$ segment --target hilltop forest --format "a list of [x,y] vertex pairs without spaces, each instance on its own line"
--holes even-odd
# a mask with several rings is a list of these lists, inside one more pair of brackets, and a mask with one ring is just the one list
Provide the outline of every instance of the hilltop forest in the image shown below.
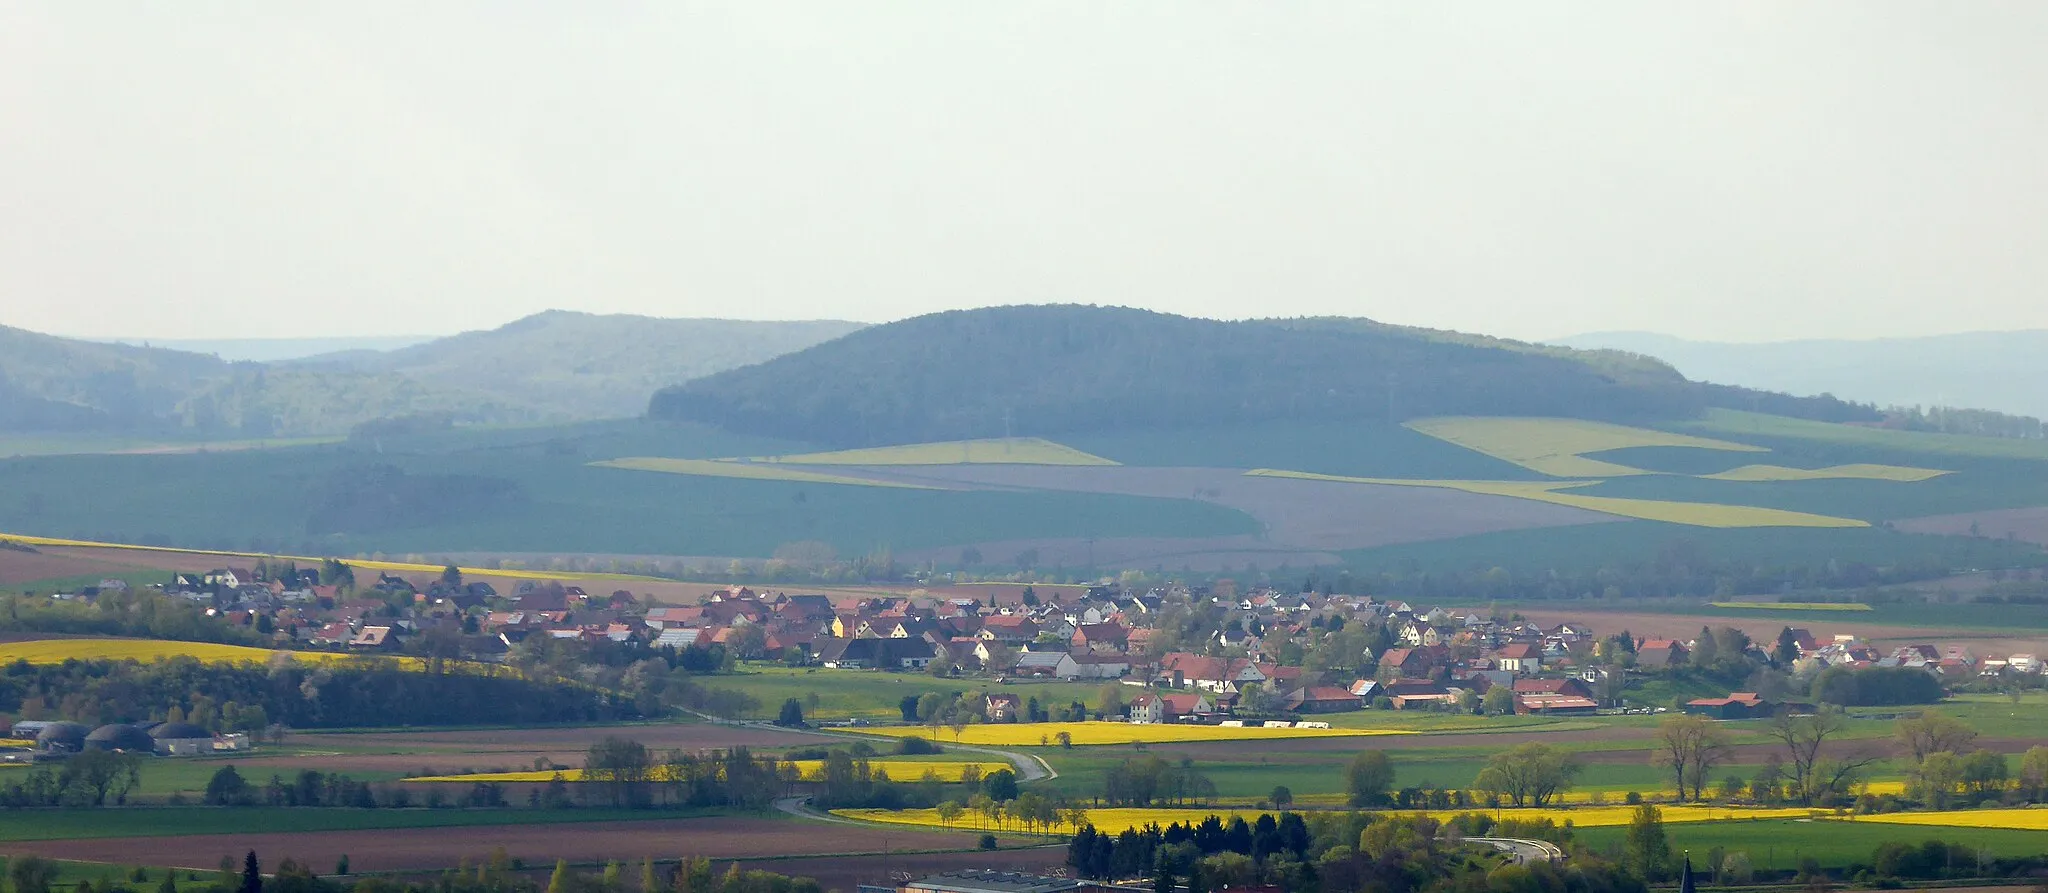
[[1224,322],[1121,308],[1066,305],[1005,307],[940,313],[867,329],[788,355],[663,389],[650,401],[651,418],[711,423],[738,432],[849,446],[1022,435],[1054,435],[1194,424],[1228,426],[1289,420],[1378,421],[1452,415],[1532,415],[1627,421],[1691,418],[1711,406],[1739,407],[1826,421],[1877,420],[1876,410],[1826,397],[1804,398],[1692,383],[1657,360],[1610,351],[1577,351],[1346,319]]

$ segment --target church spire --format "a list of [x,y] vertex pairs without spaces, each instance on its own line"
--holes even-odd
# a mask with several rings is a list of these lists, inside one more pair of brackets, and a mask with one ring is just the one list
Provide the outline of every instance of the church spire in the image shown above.
[[1696,893],[1696,880],[1690,862],[1689,851],[1685,851],[1679,888],[1679,893]]

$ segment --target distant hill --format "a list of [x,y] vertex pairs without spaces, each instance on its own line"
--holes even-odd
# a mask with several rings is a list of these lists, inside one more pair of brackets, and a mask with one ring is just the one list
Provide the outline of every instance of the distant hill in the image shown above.
[[359,352],[308,358],[285,365],[302,369],[336,369],[365,373],[397,373],[428,388],[478,394],[507,405],[529,406],[567,420],[634,416],[643,411],[651,395],[661,387],[800,350],[862,328],[863,324],[843,321],[764,322],[709,319],[668,319],[628,315],[602,315],[554,310],[530,316],[491,330],[468,332],[388,352]]
[[1655,362],[1349,319],[1214,321],[1122,308],[1078,306],[1015,306],[934,314],[866,329],[813,348],[661,390],[649,405],[651,418],[712,423],[736,431],[848,446],[1016,435],[1053,435],[1179,425],[1228,425],[1286,420],[1386,420],[1441,415],[1546,415],[1615,420],[1679,419],[1752,397],[1770,403],[1770,411],[1833,420],[1865,419],[1868,410],[1839,403],[1702,387]]
[[109,343],[146,346],[215,356],[226,361],[278,362],[346,351],[389,351],[433,340],[432,335],[399,335],[395,336],[188,339],[151,339],[139,338],[89,339]]
[[387,351],[352,350],[281,362],[231,362],[203,353],[68,339],[0,326],[0,432],[90,432],[194,438],[336,435],[370,420],[431,414],[473,424],[540,424],[638,415],[658,387],[802,349],[859,328],[861,323],[676,320],[549,311],[487,331],[471,332]]
[[1830,393],[1845,399],[1881,405],[1970,407],[2048,418],[2048,392],[2039,385],[2048,378],[2048,329],[1869,340],[1805,340],[1755,344],[1704,342],[1645,332],[1604,332],[1559,339],[1556,344],[1578,348],[1601,348],[1644,354],[1666,361],[1690,378],[1748,387],[1802,393]]

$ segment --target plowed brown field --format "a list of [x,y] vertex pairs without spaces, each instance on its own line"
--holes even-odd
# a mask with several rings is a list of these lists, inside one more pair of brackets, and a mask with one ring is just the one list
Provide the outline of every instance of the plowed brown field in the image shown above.
[[256,833],[7,843],[9,852],[54,858],[212,869],[226,855],[239,865],[242,855],[253,850],[267,866],[288,857],[322,871],[347,854],[353,871],[434,870],[454,867],[465,858],[475,862],[502,846],[510,856],[531,865],[551,864],[556,858],[579,862],[676,858],[685,854],[723,859],[881,852],[887,850],[972,849],[977,834],[872,828],[801,821],[720,817],[648,821],[291,833]]

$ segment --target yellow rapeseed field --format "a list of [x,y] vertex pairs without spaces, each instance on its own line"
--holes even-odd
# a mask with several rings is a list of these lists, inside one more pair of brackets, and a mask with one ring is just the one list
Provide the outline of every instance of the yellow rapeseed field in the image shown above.
[[753,458],[749,462],[809,465],[899,465],[908,466],[974,464],[1001,464],[1114,466],[1120,463],[1044,439],[1028,437],[1024,438],[972,440],[930,443],[819,453]]
[[1848,479],[1902,482],[1918,482],[1953,473],[1948,471],[1922,468],[1861,463],[1826,467],[1818,469],[1801,469],[1770,465],[1747,465],[1715,474],[1699,475],[1704,479],[1743,482],[1764,482]]
[[[1197,823],[1214,814],[1226,823],[1236,816],[1253,823],[1263,811],[1255,809],[1086,808],[1085,821],[1101,832],[1113,834],[1155,823],[1163,827],[1175,823]],[[1577,827],[1604,827],[1627,826],[1636,808],[1616,805],[1533,809],[1500,809],[1501,818],[1530,819],[1550,819],[1561,824],[1568,821]],[[1805,818],[1820,814],[1805,808],[1737,808],[1694,806],[1665,806],[1660,808],[1665,823],[1684,823],[1760,819]],[[936,809],[883,810],[875,809],[833,810],[835,815],[875,822],[929,826],[941,826]],[[1479,808],[1429,811],[1434,817],[1447,818],[1465,812],[1495,814],[1495,810]],[[984,820],[969,813],[953,826],[977,828]],[[1416,811],[1399,811],[1409,815]]]
[[[1142,741],[1152,743],[1286,738],[1291,737],[1336,737],[1411,734],[1405,731],[1373,729],[1316,729],[1245,727],[1169,724],[1134,724],[1118,722],[1056,722],[1052,723],[978,724],[965,726],[956,742],[970,745],[1017,746],[1055,745],[1061,732],[1069,733],[1073,745],[1119,745]],[[930,737],[934,732],[924,727],[851,728],[859,733],[894,737]],[[938,741],[955,741],[950,729],[941,728],[937,734]]]
[[2029,808],[2001,808],[1942,812],[1890,813],[1854,816],[1854,821],[1905,825],[2008,829],[2048,831],[2048,810]]
[[[919,782],[929,771],[941,782],[960,782],[970,766],[983,775],[1002,769],[1011,768],[1008,763],[984,763],[895,760],[871,760],[869,764],[872,771],[886,772],[891,780],[901,782]],[[550,770],[508,772],[416,777],[405,780],[416,782],[441,783],[543,783],[550,781],[557,772]],[[817,760],[786,761],[780,766],[794,766],[805,780],[823,780],[824,762]],[[567,782],[582,782],[590,780],[581,769],[569,769],[559,772]],[[653,781],[665,780],[666,776],[657,766]]]
[[1597,481],[1524,482],[1505,481],[1423,480],[1349,477],[1269,469],[1253,469],[1247,475],[1385,485],[1442,488],[1486,495],[1504,496],[1573,507],[1625,517],[1710,528],[1785,527],[1841,528],[1868,527],[1866,521],[1760,507],[1594,496],[1571,493],[1569,489],[1601,483]]
[[1585,420],[1553,418],[1442,417],[1408,422],[1406,428],[1554,477],[1608,477],[1652,473],[1631,467],[1584,457],[1586,453],[1637,447],[1678,447],[1739,452],[1769,452],[1764,448],[1732,442]]
[[[320,652],[289,652],[235,645],[140,639],[92,638],[74,638],[31,641],[0,644],[0,665],[24,660],[37,665],[59,664],[69,659],[88,660],[132,660],[150,662],[178,656],[187,656],[209,663],[267,663],[279,654],[287,654],[293,660],[322,663],[363,659],[360,655]],[[417,665],[418,659],[402,657],[401,662]]]
[[1789,610],[1812,611],[1854,612],[1873,611],[1872,606],[1862,603],[1773,602],[1741,601],[1718,601],[1708,603],[1713,607],[1727,609],[1758,610]]
[[919,485],[810,471],[748,460],[718,459],[684,459],[649,457],[631,457],[590,463],[591,466],[677,474],[746,479],[913,489],[935,489]]

